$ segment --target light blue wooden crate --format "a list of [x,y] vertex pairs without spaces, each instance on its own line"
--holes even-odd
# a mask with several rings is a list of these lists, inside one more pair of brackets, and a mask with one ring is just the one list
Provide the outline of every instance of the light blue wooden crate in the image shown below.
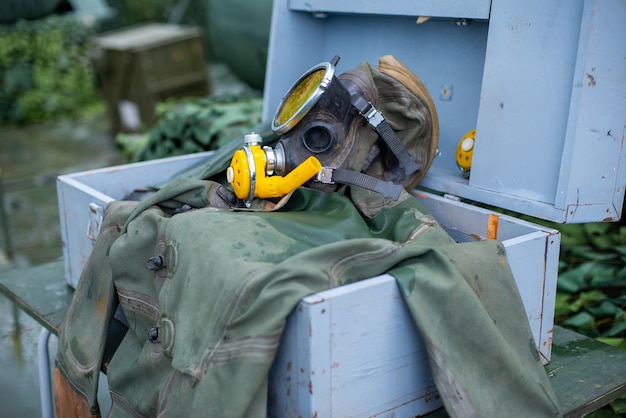
[[[407,65],[424,83],[435,100],[440,126],[440,153],[421,186],[556,222],[589,222],[616,221],[621,217],[626,179],[624,136],[624,120],[626,116],[626,41],[626,9],[622,0],[538,0],[526,1],[506,0],[451,2],[397,0],[386,2],[375,0],[275,0],[268,55],[264,100],[264,118],[270,118],[292,82],[313,65],[339,54],[338,74],[365,61],[375,64],[380,56],[391,54]],[[454,159],[457,143],[464,134],[475,127],[477,131],[472,174],[469,180],[460,176]],[[421,25],[416,23],[420,16],[433,16]]]
[[[269,119],[293,81],[313,65],[340,55],[338,74],[365,61],[376,63],[380,56],[391,53],[411,68],[423,81],[435,100],[440,122],[440,153],[421,186],[447,194],[448,198],[420,191],[415,195],[458,242],[485,238],[489,211],[458,201],[463,198],[559,222],[616,221],[621,215],[626,180],[624,138],[626,68],[625,64],[626,10],[621,0],[530,1],[498,0],[449,1],[307,0],[275,0],[268,56],[264,97],[264,119]],[[415,416],[440,406],[428,367],[424,348],[391,277],[382,276],[304,298],[290,317],[270,377],[270,410],[273,416],[299,416],[306,417]],[[539,352],[545,363],[550,359],[560,237],[557,231],[499,214],[498,237],[504,244]],[[168,164],[192,164],[184,159],[82,173],[59,179],[59,196],[68,275],[75,284],[92,246],[86,232],[96,227],[93,214],[108,201],[119,199],[130,189],[165,179]],[[469,129],[478,129],[472,174],[468,180],[459,174],[454,157],[457,142]],[[432,17],[421,24],[415,23],[420,16]]]
[[76,286],[94,245],[106,206],[110,202],[123,199],[136,189],[143,189],[163,182],[201,160],[207,153],[195,154],[123,165],[63,175],[57,178],[57,192],[66,280],[72,287]]
[[[269,408],[271,417],[392,417],[419,416],[439,408],[441,401],[434,385],[425,347],[392,276],[383,275],[303,298],[289,317],[270,376],[269,385]],[[559,232],[508,216],[498,215],[498,239],[502,241],[525,308],[530,327],[543,363],[549,363],[551,354],[560,236]],[[493,212],[433,194],[420,192],[415,195],[458,243],[486,239],[488,218]]]
[[441,407],[442,403],[432,378],[425,347],[392,276],[384,275],[320,293],[304,298],[289,317],[279,347],[278,353],[269,375],[268,413],[272,417],[366,417],[417,416]]

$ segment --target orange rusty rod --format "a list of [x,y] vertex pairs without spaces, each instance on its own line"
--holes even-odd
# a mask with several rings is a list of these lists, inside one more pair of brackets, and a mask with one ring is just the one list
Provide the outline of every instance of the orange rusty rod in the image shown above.
[[487,227],[487,240],[493,240],[497,239],[498,226],[499,220],[499,216],[496,214],[488,214]]

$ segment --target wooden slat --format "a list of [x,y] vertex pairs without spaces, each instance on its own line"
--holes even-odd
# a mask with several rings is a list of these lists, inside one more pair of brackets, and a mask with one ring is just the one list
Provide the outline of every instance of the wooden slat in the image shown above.
[[579,417],[600,408],[626,393],[626,351],[608,345],[566,329],[557,326],[554,330],[551,362],[545,367],[560,403],[565,417]]
[[62,259],[53,262],[33,267],[0,271],[0,292],[16,303],[24,311],[52,333],[56,334],[72,298],[73,290],[66,282],[64,278],[64,267]]

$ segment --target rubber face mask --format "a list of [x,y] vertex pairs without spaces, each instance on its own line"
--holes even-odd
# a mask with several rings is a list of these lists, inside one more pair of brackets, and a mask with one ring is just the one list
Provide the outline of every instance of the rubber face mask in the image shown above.
[[272,130],[281,135],[276,151],[284,155],[284,164],[277,168],[277,174],[281,175],[292,170],[311,155],[316,157],[324,167],[337,167],[351,152],[354,145],[353,141],[345,141],[356,113],[352,110],[350,94],[335,76],[335,62],[324,62],[313,67],[297,80],[284,97],[272,121]]
[[306,183],[310,187],[330,191],[335,190],[338,184],[354,184],[380,193],[395,200],[403,189],[401,185],[362,174],[363,162],[353,158],[364,145],[355,133],[361,127],[369,122],[369,131],[373,128],[383,139],[387,149],[393,153],[403,172],[408,174],[418,170],[419,166],[407,152],[398,138],[386,122],[383,116],[372,104],[378,94],[369,77],[335,77],[335,67],[339,59],[335,57],[329,62],[325,62],[313,67],[297,80],[283,98],[272,121],[272,129],[281,136],[275,151],[283,155],[284,166],[276,173],[288,172],[298,166],[310,156],[316,157],[324,167],[315,179]]
[[[397,200],[404,186],[401,182],[406,176],[419,170],[420,166],[407,151],[401,141],[380,112],[373,105],[378,96],[372,77],[361,70],[356,69],[335,77],[335,66],[340,58],[336,57],[329,62],[321,63],[311,68],[294,83],[282,100],[272,122],[272,129],[282,136],[275,148],[265,147],[251,137],[240,151],[236,152],[227,173],[228,180],[232,185],[236,195],[249,206],[253,197],[267,198],[281,196],[302,185],[327,191],[336,190],[338,184],[351,184],[375,191],[387,198]],[[364,173],[368,164],[366,160],[375,158],[381,154],[393,165],[395,174],[387,181]],[[280,191],[275,187],[258,187],[269,179],[280,184]]]

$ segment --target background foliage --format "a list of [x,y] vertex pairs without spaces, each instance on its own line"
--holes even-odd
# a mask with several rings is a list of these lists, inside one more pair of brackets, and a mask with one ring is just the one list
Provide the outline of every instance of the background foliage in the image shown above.
[[[619,348],[626,349],[626,222],[622,221],[614,223],[551,224],[547,225],[561,231],[561,247],[556,300],[555,323]],[[626,395],[586,417],[594,418],[614,418],[626,416]],[[538,224],[543,222],[535,220]]]
[[591,223],[585,224],[561,226],[562,240],[557,302],[555,314],[558,322],[565,326],[575,328],[578,332],[598,339],[612,345],[626,349],[626,226],[618,223]]
[[123,151],[125,159],[129,162],[148,160],[217,149],[234,139],[246,133],[261,121],[262,103],[262,98],[249,95],[240,96],[232,95],[227,95],[222,97],[175,99],[171,99],[158,105],[156,111],[159,116],[157,123],[146,133],[137,135],[129,134],[118,134],[116,140]]
[[97,28],[92,21],[81,20],[72,15],[52,15],[32,21],[21,20],[14,24],[0,25],[0,122],[37,122],[61,116],[86,114],[102,106],[96,86],[94,73],[90,60],[91,46],[90,41]]
[[98,19],[81,17],[73,13],[58,13],[32,20],[24,20],[0,25],[0,123],[27,123],[38,122],[62,116],[79,116],[101,112],[104,108],[91,59],[93,36],[103,32],[146,22],[166,22],[196,25],[205,29],[204,33],[206,53],[210,54],[207,38],[208,2],[203,0],[102,0],[114,11],[111,17]]

